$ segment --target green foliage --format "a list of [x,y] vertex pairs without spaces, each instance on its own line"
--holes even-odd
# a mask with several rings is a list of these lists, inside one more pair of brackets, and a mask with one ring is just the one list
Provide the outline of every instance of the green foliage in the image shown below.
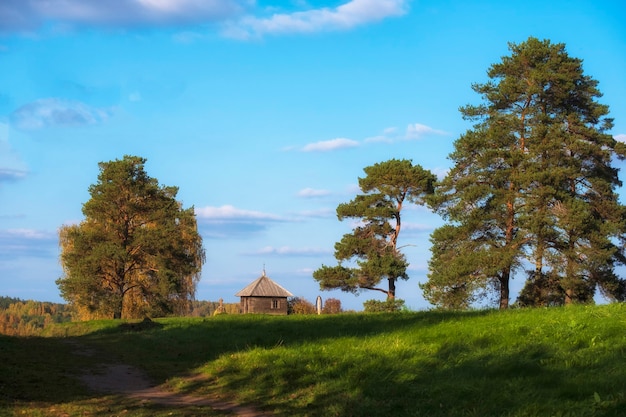
[[12,304],[14,304],[22,302],[22,300],[18,298],[7,297],[5,296],[0,296],[0,309],[6,309]]
[[403,310],[406,301],[399,299],[390,299],[383,301],[376,300],[372,299],[373,300],[368,300],[363,303],[364,308],[364,312],[369,313],[392,312],[398,312]]
[[100,172],[97,183],[89,187],[90,199],[83,206],[84,220],[80,224],[61,227],[59,235],[64,276],[57,280],[61,295],[70,303],[81,318],[126,318],[187,313],[194,295],[204,257],[201,238],[198,233],[194,209],[184,209],[176,199],[177,187],[159,186],[156,179],[149,177],[144,170],[145,159],[126,155],[123,159],[99,164]]
[[489,68],[489,82],[473,85],[474,91],[482,96],[484,104],[461,107],[463,117],[474,122],[473,128],[457,139],[450,158],[455,164],[440,184],[430,202],[449,223],[433,232],[429,279],[422,287],[425,297],[432,303],[443,308],[465,308],[495,289],[500,309],[509,306],[509,280],[527,264],[534,269],[525,272],[529,278],[522,305],[546,305],[592,301],[596,287],[613,300],[624,300],[626,283],[615,275],[614,268],[625,261],[623,250],[617,243],[624,237],[626,208],[618,202],[616,188],[621,185],[611,161],[624,157],[624,148],[607,132],[612,126],[607,107],[595,101],[601,96],[595,80],[583,73],[582,60],[568,56],[564,45],[531,38],[524,42],[510,45],[511,54]]
[[[362,194],[357,195],[351,202],[340,204],[337,208],[337,216],[340,221],[350,218],[360,220],[361,224],[335,244],[335,257],[340,263],[336,266],[328,266],[324,265],[314,272],[313,276],[323,290],[334,289],[355,293],[365,290],[374,290],[384,292],[389,299],[395,297],[395,282],[399,279],[408,280],[406,271],[408,264],[404,255],[397,246],[398,239],[401,229],[401,212],[406,204],[425,204],[426,197],[433,192],[435,176],[418,165],[413,165],[410,160],[399,160],[394,159],[363,168],[367,176],[358,179]],[[342,262],[356,262],[357,267],[350,268],[342,265]],[[378,286],[383,279],[387,280],[388,286],[386,290]]]
[[[208,318],[170,318],[154,320],[160,326],[131,331],[118,320],[59,324],[62,333],[76,334],[75,338],[0,338],[0,348],[6,360],[0,363],[0,410],[9,415],[106,415],[168,415],[194,415],[189,407],[171,408],[141,405],[123,397],[87,392],[72,375],[111,358],[143,368],[158,385],[167,386],[179,393],[221,398],[244,404],[248,403],[275,415],[294,416],[363,415],[372,416],[483,416],[487,417],[570,416],[621,416],[626,406],[626,369],[621,365],[626,347],[623,329],[626,322],[626,308],[622,303],[602,306],[572,306],[567,308],[494,310],[455,312],[439,311],[382,314],[297,315],[293,316],[225,315]],[[79,343],[98,353],[94,358],[71,354],[72,343]],[[207,415],[209,408],[195,411],[195,415]]]
[[[553,274],[545,274],[535,275],[531,270],[530,275],[526,281],[525,285],[520,292],[516,304],[521,307],[542,307],[561,306],[565,304],[566,300],[566,295],[561,284],[561,279]],[[587,302],[593,301],[587,299],[586,295],[592,293],[592,289],[586,288],[582,288],[579,295],[575,298]]]

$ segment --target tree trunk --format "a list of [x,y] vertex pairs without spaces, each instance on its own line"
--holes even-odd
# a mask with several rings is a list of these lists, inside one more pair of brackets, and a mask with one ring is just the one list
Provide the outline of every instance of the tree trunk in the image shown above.
[[122,318],[123,306],[123,296],[122,294],[119,298],[118,302],[116,304],[113,316],[114,319],[120,319]]
[[564,301],[565,305],[569,305],[573,304],[573,289],[570,288],[565,290],[565,297]]
[[395,298],[396,287],[395,286],[395,279],[393,278],[388,278],[388,287],[389,289],[387,295],[387,300],[394,300]]
[[509,296],[510,290],[509,286],[510,274],[510,268],[505,268],[507,269],[503,270],[501,276],[499,277],[500,289],[500,296],[499,309],[502,310],[507,309],[509,305]]

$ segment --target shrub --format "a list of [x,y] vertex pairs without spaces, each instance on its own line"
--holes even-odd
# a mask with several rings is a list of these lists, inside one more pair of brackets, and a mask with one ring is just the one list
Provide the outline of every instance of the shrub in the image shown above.
[[322,313],[327,314],[335,314],[340,313],[342,312],[341,301],[337,299],[333,298],[328,298],[324,304],[322,309]]
[[288,300],[288,314],[315,314],[316,310],[315,306],[310,302],[302,298],[298,297],[294,297]]
[[364,310],[366,313],[387,312],[396,312],[400,311],[404,308],[405,300],[397,299],[393,299],[389,299],[385,301],[372,300],[368,300],[364,302]]

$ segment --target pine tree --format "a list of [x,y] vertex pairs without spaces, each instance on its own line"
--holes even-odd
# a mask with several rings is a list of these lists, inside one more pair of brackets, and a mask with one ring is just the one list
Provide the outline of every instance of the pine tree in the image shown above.
[[193,208],[184,209],[176,199],[177,187],[159,186],[157,180],[148,176],[144,169],[145,159],[126,155],[123,159],[99,164],[100,172],[97,183],[89,187],[91,198],[82,208],[86,219],[77,225],[63,226],[60,230],[61,259],[65,275],[56,281],[62,295],[79,313],[82,318],[106,317],[117,318],[134,318],[187,312],[193,299],[204,257],[201,238],[198,232]]
[[[491,288],[497,289],[499,308],[509,307],[509,280],[524,266],[533,265],[527,272],[529,286],[557,282],[565,303],[590,301],[597,286],[610,297],[619,298],[624,284],[614,273],[614,266],[625,260],[616,242],[624,236],[624,207],[618,202],[615,190],[621,183],[611,162],[614,157],[624,158],[623,146],[606,132],[612,128],[612,119],[608,118],[608,107],[595,101],[601,96],[595,80],[583,73],[582,60],[568,56],[564,45],[531,38],[521,44],[509,44],[511,53],[488,70],[489,82],[473,85],[473,89],[482,96],[484,104],[461,107],[462,117],[475,122],[474,127],[459,138],[450,157],[454,165],[436,193],[433,203],[449,224],[434,233],[429,279],[422,287],[428,300],[441,306],[455,294],[458,299],[452,305],[465,306],[481,292],[488,293]],[[456,250],[464,251],[461,256],[453,256]],[[551,290],[550,297],[560,292]],[[449,269],[443,271],[444,261]]]
[[[338,288],[347,292],[357,292],[363,290],[373,290],[385,293],[388,299],[395,298],[395,284],[398,279],[408,280],[406,272],[408,264],[397,244],[401,229],[401,213],[406,203],[424,204],[426,196],[433,192],[435,177],[432,173],[418,165],[413,165],[410,160],[399,160],[393,159],[364,168],[366,176],[358,179],[361,192],[354,200],[338,205],[337,214],[339,221],[350,218],[360,220],[361,224],[335,244],[335,257],[339,262],[339,266],[323,266],[314,272],[313,276],[323,290]],[[343,267],[342,262],[356,260],[357,267]],[[383,279],[387,279],[387,289],[377,286]]]

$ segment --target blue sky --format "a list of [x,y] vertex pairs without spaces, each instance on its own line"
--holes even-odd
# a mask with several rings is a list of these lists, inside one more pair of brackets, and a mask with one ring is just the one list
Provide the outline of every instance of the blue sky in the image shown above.
[[[99,162],[135,155],[147,158],[146,171],[164,185],[179,186],[178,200],[195,208],[207,256],[196,298],[237,302],[235,294],[263,272],[296,295],[315,301],[316,296],[340,298],[344,308],[360,310],[364,301],[384,295],[369,291],[357,296],[336,291],[321,293],[311,273],[323,264],[334,265],[333,244],[354,225],[336,220],[335,207],[354,198],[363,167],[394,158],[406,158],[442,176],[450,166],[447,156],[455,139],[471,126],[458,113],[459,106],[480,101],[470,84],[485,81],[487,68],[508,53],[507,42],[522,42],[530,36],[565,43],[570,55],[583,59],[586,73],[596,79],[615,120],[614,137],[626,141],[626,5],[621,1],[530,1],[288,0],[2,0],[0,7],[0,295],[62,303],[55,281],[61,274],[57,234],[59,226],[82,221],[81,205],[89,199],[87,188],[97,180]],[[413,310],[429,308],[417,284],[426,280],[430,233],[442,220],[421,207],[409,207],[404,217],[401,243],[410,262],[410,280],[398,284],[398,294]],[[524,283],[521,276],[512,281],[514,293]]]

